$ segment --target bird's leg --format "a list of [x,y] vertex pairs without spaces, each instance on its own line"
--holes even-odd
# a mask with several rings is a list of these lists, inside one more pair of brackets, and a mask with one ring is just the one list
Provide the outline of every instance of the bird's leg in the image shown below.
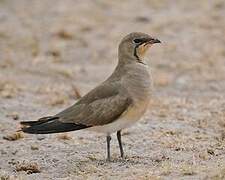
[[117,131],[117,137],[119,145],[120,150],[121,158],[124,158],[124,153],[122,144],[121,139],[121,130],[119,131]]
[[110,161],[110,146],[111,136],[109,135],[108,134],[106,138],[107,142],[107,161]]

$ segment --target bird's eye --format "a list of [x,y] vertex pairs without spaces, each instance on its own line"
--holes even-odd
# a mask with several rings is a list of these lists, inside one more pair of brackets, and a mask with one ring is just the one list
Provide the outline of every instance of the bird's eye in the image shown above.
[[133,42],[137,44],[142,42],[142,39],[134,39]]

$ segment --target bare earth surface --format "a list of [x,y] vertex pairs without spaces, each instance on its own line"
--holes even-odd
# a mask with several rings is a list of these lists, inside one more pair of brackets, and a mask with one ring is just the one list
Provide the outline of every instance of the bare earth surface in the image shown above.
[[[200,0],[121,0],[109,1],[99,0],[95,1],[71,0],[0,0],[0,175],[1,179],[26,179],[30,180],[53,179],[178,179],[225,179],[225,35],[225,2],[221,0],[210,1]],[[123,131],[123,140],[126,156],[125,160],[119,159],[119,150],[115,134],[112,141],[112,156],[113,162],[105,162],[106,152],[105,136],[87,131],[79,131],[65,134],[45,135],[31,135],[16,133],[20,120],[33,120],[43,116],[52,115],[74,103],[79,97],[107,78],[113,70],[117,62],[117,47],[121,37],[133,31],[139,31],[148,33],[160,39],[163,43],[152,48],[147,55],[148,62],[154,79],[154,91],[150,107],[148,111],[141,121],[134,126]]]

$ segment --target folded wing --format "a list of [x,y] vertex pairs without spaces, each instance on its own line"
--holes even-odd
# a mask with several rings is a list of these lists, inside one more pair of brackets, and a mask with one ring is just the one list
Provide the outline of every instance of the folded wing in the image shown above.
[[[107,83],[106,85],[102,84],[93,90],[83,97],[75,104],[54,116],[46,117],[42,118],[37,121],[25,121],[20,123],[23,125],[22,131],[27,133],[40,134],[54,133],[71,131],[78,130],[94,126],[99,126],[104,125],[110,123],[114,121],[123,114],[132,103],[132,101],[126,93],[121,93],[123,90],[123,88],[118,88],[118,84],[114,83],[114,84]],[[120,91],[117,90],[120,89]]]

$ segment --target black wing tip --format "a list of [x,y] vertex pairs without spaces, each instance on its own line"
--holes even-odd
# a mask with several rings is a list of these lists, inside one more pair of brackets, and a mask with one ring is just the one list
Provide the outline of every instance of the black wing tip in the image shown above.
[[79,130],[91,127],[86,125],[81,124],[69,123],[64,123],[57,120],[52,121],[52,120],[43,122],[35,121],[31,121],[27,122],[25,121],[20,123],[24,126],[20,130],[26,133],[33,134],[42,134],[59,133],[73,131]]
[[20,124],[23,125],[29,125],[35,122],[38,122],[36,121],[21,121]]
[[35,125],[42,124],[46,122],[59,119],[58,117],[52,116],[46,116],[48,117],[44,117],[39,119],[35,121],[21,121],[20,123],[21,125],[30,126]]
[[22,127],[20,131],[25,132],[23,133],[35,134],[39,134],[37,132],[32,129],[34,128],[28,127],[23,127],[23,129]]

